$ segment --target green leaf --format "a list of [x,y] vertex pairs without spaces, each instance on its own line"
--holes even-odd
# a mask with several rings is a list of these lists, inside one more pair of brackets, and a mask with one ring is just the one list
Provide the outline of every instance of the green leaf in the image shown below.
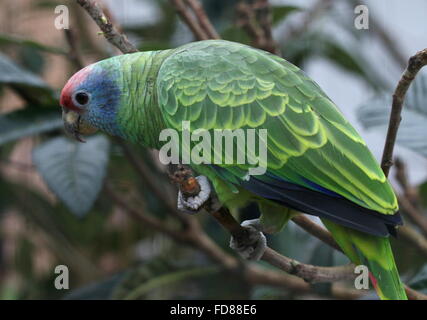
[[32,3],[32,4],[35,9],[43,8],[50,9],[52,8],[53,10],[57,5],[58,7],[58,2],[51,0],[52,1],[46,0],[40,0],[42,1],[38,1],[34,3]]
[[311,236],[306,232],[299,227],[292,221],[290,221],[281,232],[268,239],[270,245],[280,252],[287,256],[291,257],[299,261],[308,261],[312,255],[312,251],[314,246],[320,241],[316,238]]
[[296,6],[272,6],[272,24],[274,25],[288,17],[288,15],[296,11],[298,11],[302,9]]
[[177,261],[168,256],[157,256],[157,257],[142,265],[129,271],[120,285],[118,285],[112,296],[115,299],[125,299],[129,300],[145,298],[146,299],[159,299],[176,298],[177,293],[175,289],[182,281],[210,275],[218,272],[217,267],[197,266]]
[[291,38],[286,44],[282,43],[281,51],[283,52],[284,58],[296,65],[302,67],[307,60],[314,56],[320,55],[320,50],[323,45],[323,41],[318,41],[324,36],[319,32],[306,32],[296,38]]
[[[427,101],[427,73],[422,71],[413,82],[407,93],[402,112],[402,119],[397,137],[397,143],[402,146],[406,147],[426,157],[427,157]],[[388,93],[382,93],[370,100],[360,106],[357,112],[358,121],[367,129],[385,130],[388,125],[391,110],[392,100],[392,92]]]
[[232,26],[225,28],[221,33],[221,38],[225,39],[225,40],[237,42],[245,44],[250,44],[251,40],[248,35],[242,28],[234,26]]
[[102,281],[97,282],[83,287],[72,291],[63,298],[66,300],[106,300],[111,299],[112,294],[115,290],[116,286],[120,284],[127,272],[116,274]]
[[336,65],[349,72],[353,73],[369,83],[377,91],[385,89],[386,85],[383,80],[379,78],[377,74],[372,70],[376,70],[364,57],[358,48],[354,46],[347,48],[335,41],[331,41],[323,38],[324,41],[323,46],[323,55]]
[[30,103],[48,105],[52,105],[58,101],[56,101],[54,91],[40,78],[34,74],[23,69],[6,56],[0,53],[0,85],[9,85],[21,96]]
[[339,41],[320,31],[309,31],[289,40],[282,48],[285,58],[295,64],[303,68],[305,62],[314,57],[320,57],[324,58],[345,71],[352,73],[368,83],[377,91],[384,90],[387,86],[386,81],[375,72],[376,68],[365,57],[363,51],[361,51],[356,42],[342,45]]
[[27,70],[36,74],[40,74],[43,72],[45,65],[45,61],[46,63],[44,56],[41,52],[36,49],[24,46],[19,48],[19,54],[21,65]]
[[27,108],[0,115],[0,145],[25,137],[56,129],[62,127],[63,123],[61,118],[61,114],[59,110],[49,110],[41,108]]
[[170,47],[169,43],[162,41],[144,41],[138,48],[139,51],[148,51],[165,50],[170,49]]
[[0,33],[0,45],[8,45],[13,44],[31,48],[51,53],[63,55],[67,55],[68,53],[67,51],[63,49],[58,47],[54,47],[42,44],[33,40],[20,37],[8,34],[6,34]]
[[126,300],[133,300],[142,297],[153,290],[167,286],[173,285],[181,282],[188,279],[192,279],[202,277],[207,277],[213,274],[218,273],[218,267],[214,266],[210,267],[198,267],[186,269],[179,270],[159,275],[148,279],[143,283],[137,287],[126,296],[123,298]]
[[99,135],[88,138],[86,143],[81,143],[62,137],[55,138],[42,143],[33,150],[33,160],[36,167],[47,184],[50,188],[66,205],[75,215],[82,216],[90,210],[98,195],[101,189],[106,172],[109,155],[110,144],[108,139],[102,135]]

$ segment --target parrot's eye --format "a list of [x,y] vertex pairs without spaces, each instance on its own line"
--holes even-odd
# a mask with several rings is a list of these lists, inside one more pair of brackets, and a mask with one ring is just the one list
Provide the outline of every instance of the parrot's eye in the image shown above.
[[81,107],[87,105],[90,100],[90,94],[84,91],[77,91],[73,96],[73,101],[76,105]]

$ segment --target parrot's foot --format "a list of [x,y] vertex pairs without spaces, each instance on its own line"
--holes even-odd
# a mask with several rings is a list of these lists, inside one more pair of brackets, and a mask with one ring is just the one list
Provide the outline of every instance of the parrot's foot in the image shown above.
[[241,226],[248,230],[248,235],[241,239],[235,239],[233,236],[230,241],[230,247],[234,250],[243,258],[247,260],[252,260],[256,261],[261,259],[267,246],[267,242],[266,238],[262,232],[262,228],[259,219],[254,219],[252,220],[247,220],[242,222]]
[[200,190],[198,194],[194,196],[190,196],[186,197],[180,190],[178,194],[177,204],[178,210],[191,214],[198,213],[202,207],[210,197],[211,193],[211,187],[208,180],[205,176],[198,176],[195,178],[200,186]]

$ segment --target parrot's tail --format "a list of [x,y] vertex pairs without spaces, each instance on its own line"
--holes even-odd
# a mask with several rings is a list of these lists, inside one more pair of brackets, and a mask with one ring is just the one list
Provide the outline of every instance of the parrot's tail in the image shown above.
[[333,236],[339,245],[352,262],[358,265],[365,265],[368,267],[370,280],[378,295],[383,300],[407,300],[406,294],[398,273],[391,248],[388,238],[374,236],[367,234],[339,225],[327,220],[322,219],[322,221]]

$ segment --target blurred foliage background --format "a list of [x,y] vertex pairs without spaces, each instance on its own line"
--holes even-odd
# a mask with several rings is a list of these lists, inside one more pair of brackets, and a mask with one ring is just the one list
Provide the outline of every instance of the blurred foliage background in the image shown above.
[[[232,276],[198,250],[172,240],[155,229],[145,227],[126,212],[105,189],[105,185],[125,196],[125,200],[168,225],[176,223],[150,185],[160,186],[166,196],[175,202],[176,192],[153,152],[134,146],[133,150],[150,173],[149,183],[138,176],[117,141],[103,135],[91,136],[84,145],[73,142],[63,135],[58,98],[60,90],[67,80],[79,67],[75,49],[85,65],[118,53],[99,33],[97,26],[74,1],[17,0],[0,2],[0,299],[168,299],[280,299],[333,298],[331,284],[314,285],[312,291],[303,293],[269,286],[254,286],[240,277]],[[372,16],[370,32],[358,30],[354,27],[354,8],[359,1],[284,1],[271,1],[273,36],[283,57],[304,69],[319,58],[360,82],[366,90],[363,103],[357,111],[359,125],[385,132],[391,103],[391,93],[396,81],[385,74],[381,63],[372,59],[359,43],[368,42],[384,48],[395,68],[402,71],[408,57],[399,50],[399,42]],[[99,1],[139,50],[154,50],[170,48],[194,40],[192,33],[180,20],[168,0]],[[416,233],[417,245],[407,239],[393,240],[397,262],[404,280],[418,290],[427,293],[427,231],[416,222],[427,220],[427,182],[414,183],[399,179],[395,188],[411,201],[419,213],[418,220],[405,216],[407,223]],[[290,223],[282,233],[269,237],[269,244],[279,252],[303,262],[324,266],[341,265],[349,262],[345,257]],[[419,76],[411,89],[407,99],[398,144],[422,157],[427,157],[426,127],[427,115],[427,77]],[[254,1],[222,0],[204,0],[202,4],[222,38],[253,45],[253,38],[244,30],[237,7],[243,3],[251,5]],[[228,247],[229,235],[209,216],[201,214],[196,217],[209,237],[225,251],[234,254]],[[55,6],[65,4],[69,9],[71,34],[54,28]],[[54,284],[56,265],[67,265],[70,271],[70,290],[56,290]],[[251,206],[240,212],[240,219],[256,218],[259,212]],[[400,168],[411,167],[411,163],[402,162]],[[351,283],[337,284],[347,289]]]

